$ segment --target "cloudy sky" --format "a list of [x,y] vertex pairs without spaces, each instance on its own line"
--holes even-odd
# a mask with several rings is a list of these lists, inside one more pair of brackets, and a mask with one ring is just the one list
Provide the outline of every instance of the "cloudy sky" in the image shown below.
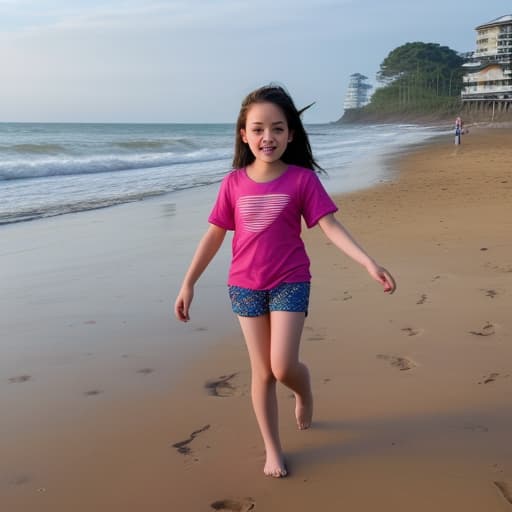
[[306,122],[330,122],[340,117],[349,74],[357,72],[365,74],[373,84],[380,64],[389,52],[399,45],[413,41],[436,42],[459,51],[473,50],[475,45],[475,26],[512,12],[511,0],[488,0],[484,2],[387,0],[170,0],[0,0],[0,121],[83,122],[234,122],[242,97],[251,90],[272,80],[287,86],[299,107],[314,101],[318,102],[305,116]]

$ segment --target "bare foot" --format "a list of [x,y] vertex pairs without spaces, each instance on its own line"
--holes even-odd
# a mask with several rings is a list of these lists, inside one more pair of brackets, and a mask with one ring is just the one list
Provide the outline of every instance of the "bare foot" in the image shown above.
[[282,456],[277,454],[273,455],[267,454],[266,462],[264,468],[264,475],[276,478],[281,478],[287,476],[288,472]]
[[313,397],[311,391],[308,396],[304,400],[299,394],[295,394],[296,403],[295,412],[297,423],[299,430],[303,430],[307,429],[311,426],[313,411]]

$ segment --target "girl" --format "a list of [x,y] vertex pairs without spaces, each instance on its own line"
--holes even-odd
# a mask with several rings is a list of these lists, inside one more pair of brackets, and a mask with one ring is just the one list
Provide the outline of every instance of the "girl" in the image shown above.
[[227,230],[234,230],[228,286],[233,310],[238,316],[249,354],[252,374],[251,391],[254,410],[264,443],[266,455],[264,474],[275,477],[285,477],[287,472],[279,438],[276,381],[283,383],[293,391],[296,399],[295,413],[298,429],[309,429],[312,420],[313,400],[308,368],[299,360],[299,344],[308,307],[310,284],[309,262],[300,234],[302,216],[309,228],[318,224],[330,241],[351,258],[365,267],[371,277],[382,284],[385,292],[393,293],[396,287],[392,276],[375,262],[356,242],[333,215],[338,208],[325,191],[313,169],[317,167],[300,116],[291,98],[282,87],[269,85],[250,93],[243,101],[237,123],[233,170],[224,179],[209,219],[210,226],[200,242],[187,272],[175,303],[175,314],[180,321],[188,321],[195,284],[222,244]]

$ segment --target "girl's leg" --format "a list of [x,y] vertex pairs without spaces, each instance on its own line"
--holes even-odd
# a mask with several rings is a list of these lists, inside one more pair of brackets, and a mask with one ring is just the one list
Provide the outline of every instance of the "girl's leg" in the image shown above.
[[313,410],[313,400],[309,372],[307,367],[299,361],[299,353],[300,343],[305,317],[304,313],[281,311],[274,311],[270,313],[271,332],[270,351],[271,369],[275,378],[294,391],[296,400],[296,407],[295,411],[298,429],[307,429],[311,425]]
[[278,429],[278,415],[276,391],[276,381],[271,368],[271,339],[270,316],[268,314],[257,317],[238,317],[249,353],[252,374],[251,391],[253,406],[265,447],[266,455],[266,462],[263,470],[266,475],[277,477],[286,476],[287,472],[284,463]]

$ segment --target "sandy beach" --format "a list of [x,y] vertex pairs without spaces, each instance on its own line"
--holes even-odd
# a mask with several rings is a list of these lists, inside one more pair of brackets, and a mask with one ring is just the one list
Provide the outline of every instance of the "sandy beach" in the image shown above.
[[[5,512],[174,511],[200,512],[212,510],[273,512],[323,510],[417,512],[437,511],[492,512],[512,510],[512,449],[510,444],[512,385],[512,129],[472,128],[458,147],[449,135],[392,160],[393,179],[376,187],[338,197],[341,220],[370,254],[395,275],[399,291],[388,297],[359,267],[333,248],[317,228],[304,234],[314,273],[311,306],[303,337],[302,358],[310,366],[315,396],[315,420],[310,431],[297,431],[293,414],[294,403],[288,390],[279,387],[281,437],[291,475],[281,480],[263,477],[264,453],[250,403],[248,357],[235,319],[230,312],[224,285],[229,244],[197,286],[197,301],[190,324],[177,326],[170,313],[177,290],[169,289],[169,274],[180,274],[188,263],[182,248],[167,245],[166,229],[180,230],[174,211],[181,202],[149,201],[85,214],[4,227],[0,254],[4,267],[13,269],[1,297],[0,397],[2,414],[0,444],[0,510]],[[206,207],[199,201],[191,213],[199,223]],[[105,251],[103,241],[116,239],[116,248]]]

